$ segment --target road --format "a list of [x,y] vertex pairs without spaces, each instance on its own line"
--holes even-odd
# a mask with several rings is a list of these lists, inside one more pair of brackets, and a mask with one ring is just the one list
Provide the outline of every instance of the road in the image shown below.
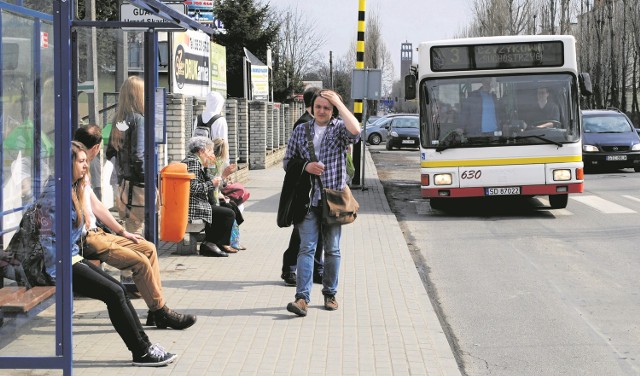
[[640,282],[638,277],[640,268],[640,173],[626,170],[586,175],[585,193],[571,197],[566,209],[550,210],[546,198],[463,201],[452,210],[444,212],[430,209],[428,201],[419,196],[419,154],[418,150],[386,151],[383,146],[370,146],[370,150],[391,207],[398,218],[418,268],[464,374],[471,375],[640,375]]

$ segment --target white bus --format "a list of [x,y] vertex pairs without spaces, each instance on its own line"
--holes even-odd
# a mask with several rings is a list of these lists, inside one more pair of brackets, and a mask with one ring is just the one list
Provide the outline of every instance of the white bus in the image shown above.
[[418,65],[405,80],[405,99],[417,99],[420,114],[421,180],[422,197],[429,198],[432,208],[441,208],[447,200],[463,197],[548,195],[551,208],[566,208],[569,194],[583,192],[583,168],[581,144],[581,120],[579,106],[579,93],[591,94],[591,84],[588,74],[578,74],[577,68],[575,40],[572,36],[541,35],[537,36],[511,36],[458,39],[421,43],[418,48]]

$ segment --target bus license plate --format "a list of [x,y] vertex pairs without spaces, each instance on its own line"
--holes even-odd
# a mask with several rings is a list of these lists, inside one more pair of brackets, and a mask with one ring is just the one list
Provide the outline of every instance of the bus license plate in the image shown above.
[[627,155],[607,155],[606,158],[607,161],[626,161],[627,159]]
[[485,191],[486,195],[489,196],[512,195],[520,195],[521,193],[520,187],[494,187],[492,188],[486,188]]
[[416,142],[413,140],[402,140],[402,144],[413,144]]

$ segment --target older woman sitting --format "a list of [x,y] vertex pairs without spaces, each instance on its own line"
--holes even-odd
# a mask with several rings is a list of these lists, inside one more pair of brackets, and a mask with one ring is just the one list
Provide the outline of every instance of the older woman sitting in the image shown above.
[[195,174],[195,178],[190,181],[189,214],[189,220],[202,219],[205,223],[205,240],[200,247],[200,255],[211,257],[227,257],[229,253],[234,253],[238,251],[229,246],[232,228],[235,218],[235,214],[233,210],[226,207],[211,204],[209,198],[217,192],[216,187],[221,186],[223,179],[231,172],[225,171],[221,176],[211,177],[208,171],[209,167],[215,165],[214,145],[212,140],[206,137],[197,136],[190,139],[187,145],[188,155],[182,162],[186,164],[188,172]]

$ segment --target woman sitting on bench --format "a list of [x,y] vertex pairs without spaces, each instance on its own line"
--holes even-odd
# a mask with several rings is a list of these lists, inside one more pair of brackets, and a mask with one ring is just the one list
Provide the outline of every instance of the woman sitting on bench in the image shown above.
[[[145,332],[135,310],[127,296],[124,286],[100,268],[89,262],[82,257],[82,250],[78,243],[83,231],[82,227],[88,225],[87,217],[84,213],[83,206],[85,176],[88,172],[87,156],[85,147],[77,141],[72,141],[72,174],[73,178],[72,195],[72,235],[71,242],[73,291],[86,297],[103,301],[107,306],[109,317],[114,327],[132,354],[134,366],[163,366],[175,361],[176,355],[165,351],[159,344],[152,344]],[[41,196],[36,203],[41,216],[39,234],[39,241],[45,250],[45,264],[46,272],[54,283],[56,276],[55,253],[56,249],[55,242],[55,192],[54,179],[49,179]]]
[[[191,138],[187,145],[188,156],[181,162],[186,164],[188,172],[195,174],[195,178],[190,181],[189,210],[189,220],[200,219],[205,222],[205,240],[200,246],[200,255],[210,257],[227,257],[229,253],[234,253],[238,251],[230,246],[231,234],[236,215],[231,208],[215,204],[215,200],[219,202],[226,200],[217,188],[221,188],[223,179],[231,173],[231,169],[225,169],[221,176],[211,177],[208,171],[209,167],[215,165],[214,144],[212,140],[206,137],[197,136]],[[219,195],[214,197],[215,193]]]

